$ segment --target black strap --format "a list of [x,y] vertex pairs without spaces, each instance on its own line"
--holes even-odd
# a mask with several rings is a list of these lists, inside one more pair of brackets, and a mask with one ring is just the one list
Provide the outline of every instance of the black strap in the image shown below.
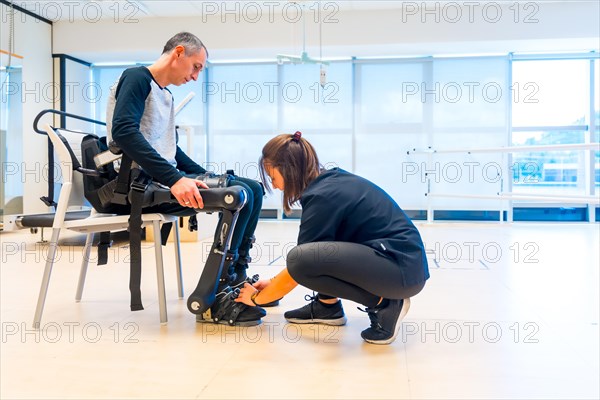
[[105,232],[100,232],[100,240],[98,246],[98,261],[97,265],[106,265],[108,260],[108,249],[112,244],[110,237],[110,232],[109,231]]
[[189,217],[188,222],[188,230],[191,232],[197,231],[198,229],[198,224],[196,215],[193,215]]
[[166,245],[171,232],[173,223],[169,222],[170,223],[165,223],[162,225],[160,235],[161,233],[161,243],[163,246]]
[[57,204],[54,200],[54,148],[52,143],[50,137],[48,137],[48,196],[42,196],[40,199],[46,206],[50,207],[54,207],[56,211]]
[[133,160],[123,153],[120,166],[119,173],[117,179],[117,183],[114,192],[113,203],[124,205],[128,205],[128,196],[130,188],[130,182],[132,181],[131,172]]
[[129,286],[131,294],[131,311],[143,310],[141,295],[141,245],[142,223],[142,210],[145,191],[149,181],[149,177],[141,172],[137,179],[131,185],[131,191],[130,195],[131,203],[131,209],[129,221],[130,245],[130,281]]

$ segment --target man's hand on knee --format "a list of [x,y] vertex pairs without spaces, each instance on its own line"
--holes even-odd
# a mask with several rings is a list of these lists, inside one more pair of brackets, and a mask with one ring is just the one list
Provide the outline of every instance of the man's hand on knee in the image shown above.
[[186,177],[183,177],[173,185],[170,189],[173,195],[182,206],[186,207],[203,209],[204,205],[203,200],[198,189],[199,187],[207,189],[209,188],[204,182]]

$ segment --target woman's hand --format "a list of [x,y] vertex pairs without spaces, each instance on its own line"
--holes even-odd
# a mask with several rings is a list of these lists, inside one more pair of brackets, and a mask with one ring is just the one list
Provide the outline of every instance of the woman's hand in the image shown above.
[[272,280],[259,280],[253,284],[253,287],[260,291],[264,289],[270,284]]
[[[285,269],[270,280],[263,280],[256,282],[253,286],[247,283],[245,283],[243,288],[240,289],[240,293],[235,301],[251,306],[263,304],[267,304],[274,300],[283,298],[288,293],[298,285],[291,277],[287,271],[287,269]],[[251,296],[260,291],[260,294],[255,295],[254,302]]]
[[[240,289],[240,292],[238,296],[235,300],[236,302],[240,302],[245,304],[249,306],[253,306],[255,305],[251,299],[251,296],[255,293],[259,291],[258,289],[246,282],[244,285],[244,287]],[[260,281],[255,283],[255,287],[258,283],[262,282]]]

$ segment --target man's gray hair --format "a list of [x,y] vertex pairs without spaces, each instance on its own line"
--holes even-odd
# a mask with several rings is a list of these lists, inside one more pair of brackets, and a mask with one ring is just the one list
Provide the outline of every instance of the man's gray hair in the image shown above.
[[179,45],[183,46],[185,50],[185,55],[188,56],[200,52],[203,47],[206,52],[208,58],[208,50],[199,38],[193,34],[188,32],[180,32],[167,41],[163,49],[162,54],[169,53]]

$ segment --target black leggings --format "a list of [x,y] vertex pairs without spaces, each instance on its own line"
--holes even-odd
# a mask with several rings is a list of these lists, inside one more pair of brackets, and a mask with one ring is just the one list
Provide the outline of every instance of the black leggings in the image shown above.
[[318,292],[321,298],[338,297],[351,300],[369,307],[373,307],[378,304],[380,298],[399,299],[412,297],[421,291],[425,284],[424,282],[416,285],[405,286],[401,268],[393,261],[370,247],[361,244],[344,242],[315,242],[300,245],[292,249],[287,256],[287,267],[290,274],[297,283]]

